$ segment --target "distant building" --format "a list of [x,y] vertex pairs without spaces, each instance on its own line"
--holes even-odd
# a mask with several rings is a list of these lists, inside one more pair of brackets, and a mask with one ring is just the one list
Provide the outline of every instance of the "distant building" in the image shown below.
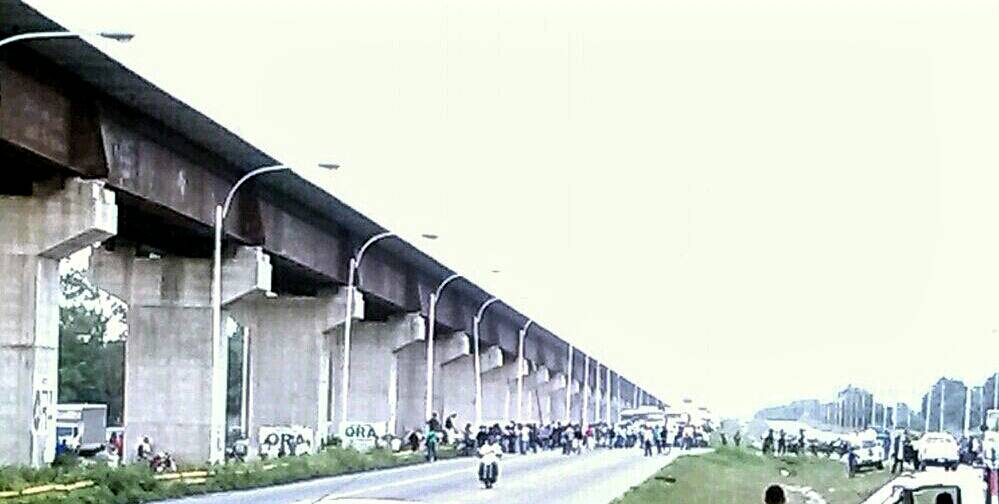
[[922,398],[922,409],[923,419],[925,423],[924,427],[930,431],[943,431],[959,437],[964,434],[967,394],[968,390],[962,381],[940,378]]
[[839,404],[840,412],[838,420],[835,424],[841,427],[854,430],[864,429],[871,426],[872,414],[874,403],[872,394],[864,389],[850,385],[838,394],[837,399]]
[[786,405],[776,406],[763,409],[756,413],[755,418],[765,420],[800,420],[804,418],[808,418],[823,419],[824,415],[821,410],[822,406],[818,400],[799,400]]

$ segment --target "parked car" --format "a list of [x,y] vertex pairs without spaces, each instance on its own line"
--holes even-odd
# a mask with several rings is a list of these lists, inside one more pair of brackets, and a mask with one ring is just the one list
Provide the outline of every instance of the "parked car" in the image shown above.
[[941,466],[948,470],[956,470],[959,464],[959,447],[957,442],[950,434],[938,432],[931,432],[925,434],[915,442],[919,457],[919,469],[924,470],[929,465],[934,465]]
[[884,469],[884,450],[882,445],[878,441],[870,440],[860,442],[860,446],[855,447],[854,451],[857,457],[857,468],[860,469],[867,467],[875,467],[879,470]]

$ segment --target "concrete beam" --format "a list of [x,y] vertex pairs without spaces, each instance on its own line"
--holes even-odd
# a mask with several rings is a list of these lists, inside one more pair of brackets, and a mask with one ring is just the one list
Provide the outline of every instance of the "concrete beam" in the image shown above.
[[58,260],[84,247],[113,236],[117,231],[117,209],[113,194],[98,181],[70,179],[61,188],[37,187],[33,196],[0,196],[0,275],[4,280],[3,295],[0,300],[0,427],[0,465],[22,465],[38,467],[52,461],[55,453],[55,406],[57,402],[60,286]]
[[504,358],[502,350],[499,346],[490,346],[482,350],[480,356],[480,372],[484,374],[495,369],[502,367],[504,364]]
[[439,366],[464,356],[471,355],[471,346],[469,337],[466,334],[458,332],[443,336],[439,336],[435,338],[435,359]]
[[288,297],[270,298],[263,296],[247,297],[230,305],[228,311],[248,332],[248,435],[251,445],[251,453],[256,453],[261,441],[261,428],[302,426],[313,434],[309,445],[315,452],[321,439],[330,434],[334,408],[332,402],[331,331],[343,323],[346,317],[346,288],[341,288],[337,294],[320,297]]
[[[203,462],[224,448],[226,384],[212,378],[218,373],[226,373],[228,365],[228,338],[222,338],[218,350],[213,352],[210,294],[211,260],[170,257],[154,258],[136,257],[133,250],[121,248],[114,251],[96,250],[91,258],[91,277],[98,286],[120,298],[128,305],[124,409],[125,435],[125,454],[135,456],[132,447],[148,435],[156,450],[162,449],[187,462]],[[254,249],[238,251],[235,258],[223,262],[223,274],[231,284],[223,298],[232,303],[243,297],[259,296],[270,287],[269,260]],[[212,356],[221,355],[217,362]]]
[[35,184],[32,196],[0,196],[3,217],[0,221],[0,237],[4,237],[0,245],[0,253],[15,255],[29,255],[57,259],[62,259],[85,247],[104,240],[117,233],[117,210],[114,193],[105,189],[103,182],[92,180],[68,179]]

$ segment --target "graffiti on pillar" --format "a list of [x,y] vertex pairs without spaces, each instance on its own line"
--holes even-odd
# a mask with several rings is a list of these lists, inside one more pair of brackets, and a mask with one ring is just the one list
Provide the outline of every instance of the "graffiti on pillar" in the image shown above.
[[347,445],[360,450],[370,449],[376,446],[377,442],[388,433],[387,422],[349,422],[342,425],[340,433]]
[[278,458],[286,456],[293,456],[311,453],[315,442],[314,431],[310,428],[302,426],[264,426],[259,428],[259,454],[261,458]]
[[52,440],[49,433],[52,422],[53,414],[53,398],[54,394],[52,390],[36,390],[33,401],[32,434],[32,457],[38,462],[45,460],[49,445]]

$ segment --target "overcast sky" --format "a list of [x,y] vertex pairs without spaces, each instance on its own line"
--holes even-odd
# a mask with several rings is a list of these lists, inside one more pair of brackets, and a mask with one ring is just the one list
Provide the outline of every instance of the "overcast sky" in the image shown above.
[[[940,375],[979,382],[999,367],[999,150],[999,3],[973,0],[606,0],[456,1],[386,0],[306,2],[37,0],[29,2],[75,29],[121,28],[138,34],[128,46],[100,45],[138,72],[282,160],[303,164],[322,158],[344,165],[334,174],[302,172],[353,206],[500,296],[556,333],[668,400],[689,396],[725,414],[749,414],[763,406],[806,396],[827,399],[848,383],[870,388],[880,399],[913,401]],[[423,231],[441,235],[436,243],[418,240]]]

